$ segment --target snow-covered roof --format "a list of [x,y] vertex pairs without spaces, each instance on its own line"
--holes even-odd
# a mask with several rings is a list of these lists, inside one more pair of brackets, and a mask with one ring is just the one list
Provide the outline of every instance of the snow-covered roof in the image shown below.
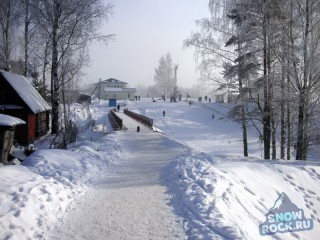
[[3,114],[0,114],[0,126],[4,126],[13,127],[17,125],[24,124],[25,124],[25,121],[22,120],[18,118]]
[[113,78],[109,78],[111,79],[108,79],[101,82],[108,83],[123,84],[127,84],[127,83]]
[[104,91],[107,92],[136,92],[136,89],[134,88],[104,88]]
[[3,77],[11,86],[17,93],[28,106],[34,114],[36,114],[44,111],[51,110],[51,108],[48,104],[36,90],[28,80],[23,76],[8,72],[1,70],[0,69],[0,73]]

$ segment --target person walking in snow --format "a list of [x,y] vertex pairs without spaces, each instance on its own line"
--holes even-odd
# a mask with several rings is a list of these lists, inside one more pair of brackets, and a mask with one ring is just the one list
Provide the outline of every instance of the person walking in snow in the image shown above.
[[117,107],[118,113],[120,110],[120,105],[118,103]]
[[163,110],[163,111],[162,114],[163,112],[163,117],[165,117],[165,110]]

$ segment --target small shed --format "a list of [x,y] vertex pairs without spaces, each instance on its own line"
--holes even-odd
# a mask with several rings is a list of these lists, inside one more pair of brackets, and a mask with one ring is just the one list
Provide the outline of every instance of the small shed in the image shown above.
[[90,105],[91,103],[91,96],[83,94],[79,94],[78,96],[78,100],[77,102],[81,104],[83,104]]
[[32,85],[24,76],[0,70],[0,113],[8,115],[22,119],[27,124],[17,126],[15,133],[15,140],[21,144],[26,145],[34,142],[38,138],[46,134],[49,130],[50,112],[51,108]]
[[109,99],[109,107],[116,107],[117,105],[117,100],[115,99]]
[[8,161],[8,158],[10,150],[13,144],[15,131],[15,126],[25,124],[25,122],[21,119],[6,115],[2,114],[0,114],[0,163],[4,163],[5,165]]

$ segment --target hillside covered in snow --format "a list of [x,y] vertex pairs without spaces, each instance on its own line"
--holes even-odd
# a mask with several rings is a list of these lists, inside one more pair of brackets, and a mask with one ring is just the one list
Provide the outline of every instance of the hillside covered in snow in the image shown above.
[[[175,149],[174,157],[160,170],[161,183],[165,186],[169,201],[174,213],[181,221],[187,239],[300,239],[311,240],[320,236],[320,160],[307,161],[262,160],[262,147],[253,128],[249,133],[249,158],[242,158],[241,125],[227,118],[228,106],[205,102],[189,106],[188,102],[153,102],[149,98],[139,101],[122,103],[130,110],[153,118],[155,127],[161,131],[144,130],[138,135],[124,131],[112,132],[107,117],[109,109],[107,102],[93,103],[90,107],[90,113],[95,122],[94,131],[87,127],[87,111],[80,105],[73,105],[73,117],[82,130],[77,143],[70,145],[68,150],[46,149],[38,150],[20,165],[0,167],[0,239],[49,239],[51,230],[61,222],[77,205],[78,201],[109,175],[115,175],[114,166],[126,161],[128,157],[138,157],[140,152],[148,151],[147,142],[143,145],[128,143],[138,136],[141,141],[146,131],[150,131],[145,137],[149,139],[150,134],[157,134],[156,142],[152,142],[154,147],[158,142],[165,157],[171,154],[166,149]],[[93,234],[99,239],[105,239],[104,235]],[[80,226],[72,231],[82,231]],[[140,221],[137,214],[135,221]],[[150,158],[150,164],[155,159]],[[163,118],[163,109],[166,113]],[[158,236],[153,239],[162,239]]]

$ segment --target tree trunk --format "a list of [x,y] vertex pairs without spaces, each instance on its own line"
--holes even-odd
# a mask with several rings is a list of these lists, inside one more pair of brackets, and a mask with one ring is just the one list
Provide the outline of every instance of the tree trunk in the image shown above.
[[25,0],[25,29],[24,33],[25,47],[25,53],[24,72],[24,76],[27,77],[28,73],[28,64],[29,58],[28,54],[29,42],[29,8],[29,0]]
[[[291,147],[292,143],[291,140],[292,142],[291,135],[291,116],[289,103],[287,101],[287,160],[290,160],[291,158]],[[288,85],[289,87],[289,82]],[[289,94],[289,89],[288,92]]]
[[4,52],[5,70],[7,71],[11,71],[10,58],[10,47],[11,43],[10,34],[10,18],[12,13],[11,12],[11,1],[6,2],[8,3],[5,22],[5,27],[3,31],[4,37]]
[[[243,80],[240,72],[241,70],[240,63],[238,63],[238,75],[239,89],[241,105],[240,107],[241,109],[241,115],[243,139],[243,152],[245,157],[248,157],[248,150],[247,131],[247,127],[246,118],[245,105],[246,103],[245,98],[245,94],[243,88]],[[240,43],[239,42],[238,47],[239,57],[242,53],[242,47]]]
[[[45,45],[44,59],[43,66],[42,79],[42,83],[44,90],[44,96],[47,96],[46,79],[46,73],[48,62],[48,40]],[[51,83],[51,96],[53,96],[52,94],[53,86]]]
[[270,118],[271,126],[271,137],[272,155],[272,159],[275,160],[276,158],[276,130],[275,117],[273,107],[273,80],[273,75],[271,79],[271,51],[270,47],[271,43],[270,40],[270,36],[268,36],[268,41],[267,62],[268,76],[269,86],[268,88],[269,92],[268,94],[269,98],[270,110],[270,114],[271,120]]
[[305,102],[304,89],[302,89],[299,95],[299,99],[298,118],[298,123],[297,127],[298,131],[297,135],[296,154],[296,160],[302,160],[303,158],[303,150],[304,146],[303,142],[304,138],[304,123],[305,115],[304,117]]
[[[281,113],[280,120],[280,133],[281,137],[280,142],[280,159],[285,159],[285,146],[286,134],[286,130],[285,117],[286,119],[285,112],[285,70],[283,64],[285,63],[282,63],[281,84],[281,94],[280,111],[280,115]],[[283,60],[284,62],[284,59]]]
[[263,130],[264,152],[264,159],[270,159],[270,152],[271,130],[271,118],[270,111],[271,113],[270,98],[269,94],[270,92],[270,88],[268,70],[268,47],[267,45],[268,41],[267,37],[268,31],[267,32],[268,22],[268,17],[266,11],[267,6],[266,0],[264,0],[264,4],[263,9],[264,13],[263,20],[263,65],[264,87],[264,99],[263,120]]
[[271,115],[271,137],[272,143],[271,141],[272,149],[272,159],[275,160],[276,158],[276,126],[274,117],[274,113],[272,109],[271,112],[272,110]]
[[306,97],[305,102],[305,111],[304,116],[305,114],[304,125],[304,129],[303,142],[302,159],[305,160],[307,159],[307,153],[309,142],[309,108],[308,110],[309,102],[308,97]]
[[245,157],[248,157],[248,149],[247,132],[246,115],[245,110],[243,105],[242,104],[241,109],[242,126],[243,134],[243,152]]
[[54,15],[52,31],[52,62],[51,77],[51,81],[53,86],[52,105],[52,134],[54,134],[58,133],[59,129],[59,105],[60,101],[59,97],[60,93],[59,94],[60,86],[58,74],[58,40],[57,38],[59,22],[58,12],[60,7],[59,1],[58,0],[54,0]]
[[303,81],[302,85],[299,90],[299,100],[298,123],[298,130],[296,160],[306,160],[306,156],[307,146],[304,142],[306,139],[307,130],[308,129],[304,128],[308,126],[306,116],[306,112],[308,101],[305,100],[309,99],[307,95],[308,93],[307,89],[308,85],[309,70],[308,63],[308,56],[309,58],[308,50],[309,30],[310,18],[309,13],[310,15],[309,8],[309,0],[306,0],[305,17],[304,41],[303,50]]

